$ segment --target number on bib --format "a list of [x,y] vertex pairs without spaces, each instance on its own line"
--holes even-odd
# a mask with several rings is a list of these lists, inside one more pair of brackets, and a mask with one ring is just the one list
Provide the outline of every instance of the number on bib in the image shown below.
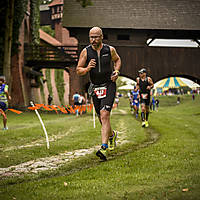
[[107,88],[105,87],[99,87],[94,89],[94,93],[95,93],[98,99],[101,99],[106,97]]

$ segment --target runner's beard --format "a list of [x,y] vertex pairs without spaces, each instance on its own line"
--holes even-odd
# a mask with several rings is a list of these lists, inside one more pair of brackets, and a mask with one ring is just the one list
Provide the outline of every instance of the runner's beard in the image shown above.
[[92,46],[96,49],[98,49],[100,47],[100,43],[92,43]]

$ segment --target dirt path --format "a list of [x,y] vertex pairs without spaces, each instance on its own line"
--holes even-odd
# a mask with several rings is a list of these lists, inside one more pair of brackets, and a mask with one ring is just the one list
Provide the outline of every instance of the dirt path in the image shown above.
[[[99,145],[95,146],[88,149],[80,149],[69,152],[69,151],[64,152],[54,156],[42,158],[40,158],[26,162],[16,165],[5,168],[0,168],[0,176],[1,178],[5,178],[11,176],[19,176],[28,173],[37,173],[43,171],[49,170],[53,170],[57,169],[63,165],[72,161],[73,160],[86,155],[95,153],[99,147]],[[159,138],[159,134],[154,132],[152,129],[147,129],[147,131],[149,135],[149,139],[145,142],[136,146],[135,149],[145,148],[146,147],[156,142]],[[126,138],[126,133],[127,131],[123,121],[120,121],[119,126],[118,136],[117,143],[118,146],[129,142]],[[40,141],[36,141],[29,144],[15,148],[17,149],[28,148],[34,146],[38,146],[45,145],[44,142]],[[74,130],[70,129],[67,133],[63,134],[59,134],[56,136],[50,138],[50,141],[54,141],[61,138],[74,131]],[[125,151],[117,153],[120,155],[134,150],[132,149],[128,149]],[[126,111],[121,110],[117,110],[123,114],[126,114]],[[6,151],[13,150],[14,146],[13,148],[8,148],[3,151]]]
[[[35,173],[48,170],[54,170],[67,163],[77,158],[91,154],[97,151],[99,147],[99,145],[95,146],[88,149],[80,149],[72,151],[71,152],[67,151],[55,156],[43,158],[38,158],[40,159],[33,160],[16,165],[5,168],[0,168],[0,177],[17,176],[18,176],[25,173]],[[118,143],[118,145],[121,145],[128,141],[125,140],[123,136],[124,136],[124,132],[119,132]],[[22,148],[26,148],[26,147],[42,145],[42,144],[37,143],[33,143],[33,144],[26,145],[19,147]],[[7,151],[9,150],[11,149],[7,149]]]

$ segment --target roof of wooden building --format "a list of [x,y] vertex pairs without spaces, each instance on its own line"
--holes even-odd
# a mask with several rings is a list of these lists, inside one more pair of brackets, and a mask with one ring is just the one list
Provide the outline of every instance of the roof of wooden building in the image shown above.
[[111,28],[134,29],[154,29],[177,30],[200,30],[200,0],[92,0],[92,5],[83,8],[77,0],[64,0],[64,5],[63,26],[68,27],[88,27],[99,26],[103,28]]
[[58,5],[63,5],[63,0],[53,0],[48,6],[50,7]]

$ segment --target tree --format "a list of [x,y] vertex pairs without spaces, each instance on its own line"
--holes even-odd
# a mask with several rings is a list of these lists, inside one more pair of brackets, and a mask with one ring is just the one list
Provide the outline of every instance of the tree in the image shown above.
[[10,79],[11,73],[11,58],[16,52],[17,54],[19,44],[18,39],[19,33],[19,29],[21,25],[22,19],[23,21],[25,10],[26,12],[27,4],[28,0],[7,0],[5,1],[1,1],[0,10],[2,12],[0,15],[1,22],[0,39],[0,63],[1,71],[5,76],[7,81],[11,86],[11,77]]
[[15,0],[10,0],[6,1],[7,5],[6,6],[7,8],[5,20],[5,31],[4,48],[4,52],[3,69],[3,73],[5,76],[8,83],[10,83],[11,67],[11,57],[12,39],[13,28],[14,14],[14,6]]

